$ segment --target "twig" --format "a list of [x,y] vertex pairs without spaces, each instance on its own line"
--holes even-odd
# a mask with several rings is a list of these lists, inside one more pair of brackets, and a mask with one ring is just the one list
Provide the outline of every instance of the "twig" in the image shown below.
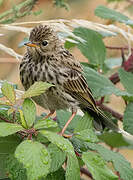
[[93,178],[90,172],[86,169],[82,167],[80,168],[80,172],[84,174],[90,178],[93,179]]
[[3,12],[0,16],[0,23],[11,23],[15,21],[16,19],[24,16],[29,14],[35,4],[37,0],[26,0],[22,2],[17,5],[12,7],[10,10]]
[[120,120],[121,122],[123,118],[123,115],[115,111],[109,107],[108,107],[103,104],[99,104],[97,101],[97,105],[101,108],[100,109],[108,112],[112,114],[112,116]]
[[0,119],[6,122],[11,123],[12,123],[12,122],[3,117],[0,117]]
[[[112,46],[114,47],[110,46],[107,46],[105,47],[111,50],[128,50],[130,48],[126,47],[122,47]],[[131,51],[133,51],[133,48],[131,48]]]
[[[133,52],[129,57],[127,61],[124,61],[122,67],[123,67],[125,71],[129,72],[133,72]],[[119,73],[114,73],[114,74],[109,77],[109,78],[112,82],[114,84],[118,83],[120,80],[118,74]]]

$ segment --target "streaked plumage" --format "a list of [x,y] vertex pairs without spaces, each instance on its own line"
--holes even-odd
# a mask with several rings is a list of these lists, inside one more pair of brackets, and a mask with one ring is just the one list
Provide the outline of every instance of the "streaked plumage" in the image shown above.
[[26,45],[28,45],[27,50],[22,61],[20,65],[20,78],[23,85],[26,90],[36,81],[42,81],[54,84],[56,87],[50,87],[47,92],[37,97],[33,98],[35,102],[46,109],[48,109],[52,112],[58,109],[67,109],[69,108],[73,111],[71,112],[76,114],[77,109],[80,108],[84,111],[88,111],[94,118],[96,123],[95,125],[99,124],[113,129],[118,130],[117,126],[112,123],[96,106],[95,100],[94,100],[91,92],[88,86],[85,78],[83,75],[83,70],[80,64],[69,51],[64,48],[56,33],[52,29],[52,28],[48,26],[38,25],[31,31],[29,41],[30,39],[30,43]]

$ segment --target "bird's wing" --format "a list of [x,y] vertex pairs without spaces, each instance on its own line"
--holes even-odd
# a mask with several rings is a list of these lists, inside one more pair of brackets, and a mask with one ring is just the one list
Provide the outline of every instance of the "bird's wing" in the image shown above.
[[66,92],[68,93],[80,102],[81,106],[87,107],[95,111],[97,111],[96,104],[91,91],[89,88],[85,78],[82,73],[83,73],[83,70],[79,62],[75,59],[74,58],[68,51],[65,51],[64,54],[62,53],[63,56],[65,53],[65,57],[64,55],[63,60],[62,64],[63,62],[66,68],[67,66],[67,70],[68,78],[66,78],[66,80],[63,85]]

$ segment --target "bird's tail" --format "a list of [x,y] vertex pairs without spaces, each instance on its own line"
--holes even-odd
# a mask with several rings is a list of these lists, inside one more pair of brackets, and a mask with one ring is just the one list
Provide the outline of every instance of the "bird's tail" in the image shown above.
[[116,132],[121,133],[126,140],[131,142],[131,140],[133,144],[133,135],[130,134],[122,129],[121,129],[108,117],[103,113],[105,112],[103,112],[98,108],[97,107],[97,112],[93,112],[95,111],[88,109],[90,108],[87,108],[87,112],[93,117],[94,117],[94,127],[99,130],[101,130],[105,128],[106,127]]

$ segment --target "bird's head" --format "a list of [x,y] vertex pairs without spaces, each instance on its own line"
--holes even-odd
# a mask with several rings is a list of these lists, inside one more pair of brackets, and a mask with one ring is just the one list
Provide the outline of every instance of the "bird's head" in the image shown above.
[[62,44],[57,35],[57,34],[50,26],[46,25],[41,25],[34,27],[31,31],[29,39],[29,42],[24,44],[29,47],[31,48],[28,48],[29,50],[33,52],[37,51],[39,54],[43,56],[44,55],[52,53],[58,49],[61,45],[62,47]]

